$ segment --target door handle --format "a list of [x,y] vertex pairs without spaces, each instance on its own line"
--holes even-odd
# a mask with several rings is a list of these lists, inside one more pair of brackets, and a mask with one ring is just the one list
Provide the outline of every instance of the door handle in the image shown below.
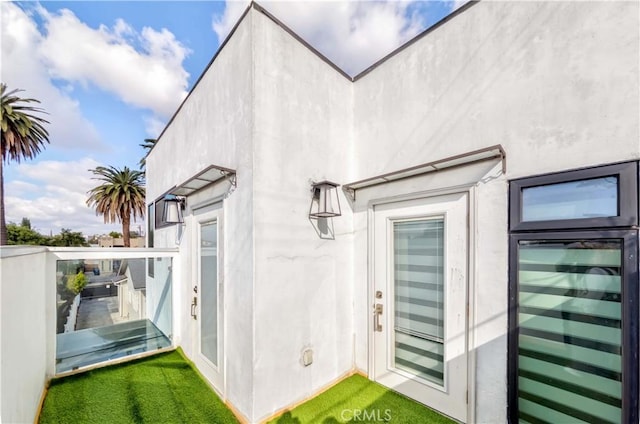
[[192,319],[197,319],[196,311],[197,303],[197,298],[195,295],[191,304],[191,311],[190,311]]
[[383,305],[381,304],[375,304],[374,307],[374,331],[377,332],[382,332],[382,325],[380,322],[380,316],[382,315],[383,311]]

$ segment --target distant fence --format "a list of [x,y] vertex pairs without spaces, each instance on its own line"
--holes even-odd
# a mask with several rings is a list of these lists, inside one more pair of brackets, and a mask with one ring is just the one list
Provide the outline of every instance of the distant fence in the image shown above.
[[112,283],[106,283],[103,285],[93,285],[86,287],[82,290],[81,295],[82,299],[86,299],[116,296],[118,292],[116,284]]

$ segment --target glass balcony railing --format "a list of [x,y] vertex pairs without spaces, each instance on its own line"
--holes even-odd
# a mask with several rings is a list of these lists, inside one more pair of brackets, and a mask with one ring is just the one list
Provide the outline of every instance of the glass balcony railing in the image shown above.
[[[30,366],[50,377],[116,359],[172,347],[174,334],[172,304],[173,277],[178,272],[177,249],[137,248],[69,248],[22,246],[4,246],[0,251],[0,277],[2,321],[2,359],[14,365],[0,369],[6,376],[29,373]],[[8,349],[16,346],[27,346],[27,349]]]
[[101,258],[56,260],[56,374],[62,373],[86,366],[135,354],[147,352],[171,346],[172,332],[171,310],[172,290],[172,257],[115,257]]

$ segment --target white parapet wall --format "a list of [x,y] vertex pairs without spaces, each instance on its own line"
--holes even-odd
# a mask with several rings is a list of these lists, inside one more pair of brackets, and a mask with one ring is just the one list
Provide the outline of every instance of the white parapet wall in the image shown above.
[[[0,256],[0,423],[32,423],[36,417],[40,400],[47,378],[47,342],[46,289],[47,253],[46,248],[36,247],[1,247]],[[55,274],[52,274],[53,287],[55,291]]]

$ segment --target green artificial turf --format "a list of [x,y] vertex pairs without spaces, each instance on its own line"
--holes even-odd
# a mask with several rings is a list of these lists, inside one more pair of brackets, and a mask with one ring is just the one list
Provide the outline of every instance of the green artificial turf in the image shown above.
[[359,375],[354,375],[342,381],[327,391],[273,420],[270,424],[315,424],[358,423],[381,423],[386,422],[396,424],[449,424],[455,422],[401,395],[387,389]]
[[53,380],[47,394],[39,420],[41,424],[58,424],[107,423],[111,424],[132,423],[211,423],[219,424],[238,423],[235,417],[178,351],[174,351],[148,358],[95,370],[69,377]]

